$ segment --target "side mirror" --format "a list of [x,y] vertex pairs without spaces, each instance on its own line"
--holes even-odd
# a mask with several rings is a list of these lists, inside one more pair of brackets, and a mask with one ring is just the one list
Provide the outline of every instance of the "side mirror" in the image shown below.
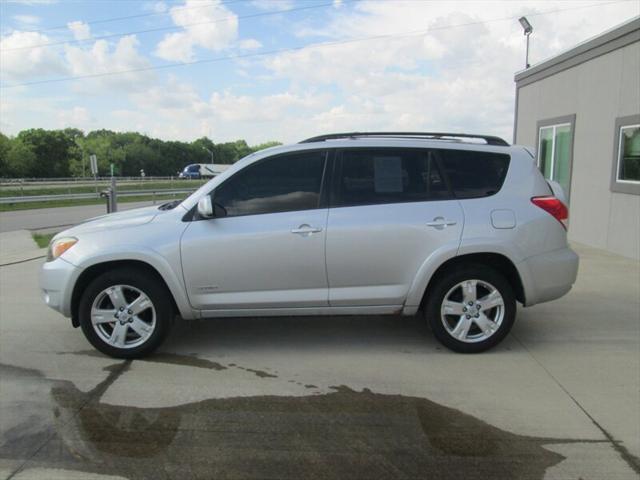
[[205,218],[212,218],[214,215],[212,200],[210,195],[206,195],[205,197],[201,198],[198,202],[197,207],[197,211],[200,217]]
[[227,210],[223,206],[219,204],[214,201],[213,206],[213,208],[214,216],[219,218],[226,217],[227,215]]

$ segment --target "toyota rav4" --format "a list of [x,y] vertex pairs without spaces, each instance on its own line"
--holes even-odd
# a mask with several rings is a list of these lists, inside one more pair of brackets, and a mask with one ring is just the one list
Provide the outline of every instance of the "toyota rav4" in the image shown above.
[[567,245],[568,211],[561,187],[544,180],[529,150],[496,137],[454,134],[381,132],[325,135],[293,145],[263,150],[240,160],[183,201],[97,217],[54,236],[39,280],[46,304],[72,320],[96,349],[114,357],[136,358],[154,351],[168,335],[174,318],[191,319],[218,317],[316,315],[423,315],[438,340],[453,351],[470,353],[483,351],[502,341],[514,323],[517,302],[526,307],[566,295],[577,277],[578,257]]

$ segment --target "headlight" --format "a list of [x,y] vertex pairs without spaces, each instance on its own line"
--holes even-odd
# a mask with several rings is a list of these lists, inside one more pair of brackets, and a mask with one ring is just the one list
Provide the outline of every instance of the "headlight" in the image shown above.
[[78,239],[74,237],[63,237],[56,239],[49,244],[47,255],[47,261],[52,261],[58,258],[65,252],[75,245],[78,241]]

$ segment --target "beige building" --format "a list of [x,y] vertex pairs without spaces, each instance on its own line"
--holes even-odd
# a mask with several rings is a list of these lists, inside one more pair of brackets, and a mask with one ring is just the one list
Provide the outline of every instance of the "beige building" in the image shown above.
[[572,240],[636,259],[640,258],[640,16],[515,75],[516,99],[514,143],[535,146],[538,165],[547,178],[558,181],[568,194],[570,207],[569,236]]

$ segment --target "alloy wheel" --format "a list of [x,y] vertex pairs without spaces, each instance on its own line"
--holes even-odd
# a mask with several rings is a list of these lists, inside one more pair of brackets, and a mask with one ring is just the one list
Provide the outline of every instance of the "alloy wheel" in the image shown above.
[[467,343],[475,343],[484,341],[493,336],[500,327],[504,319],[505,313],[505,302],[498,289],[488,282],[476,279],[470,279],[458,283],[447,292],[441,306],[441,320],[448,334],[455,339]]
[[135,348],[145,343],[152,334],[156,326],[156,312],[152,301],[143,291],[135,287],[127,285],[113,285],[103,290],[95,297],[91,309],[91,324],[98,337],[107,344],[116,348],[125,349]]

